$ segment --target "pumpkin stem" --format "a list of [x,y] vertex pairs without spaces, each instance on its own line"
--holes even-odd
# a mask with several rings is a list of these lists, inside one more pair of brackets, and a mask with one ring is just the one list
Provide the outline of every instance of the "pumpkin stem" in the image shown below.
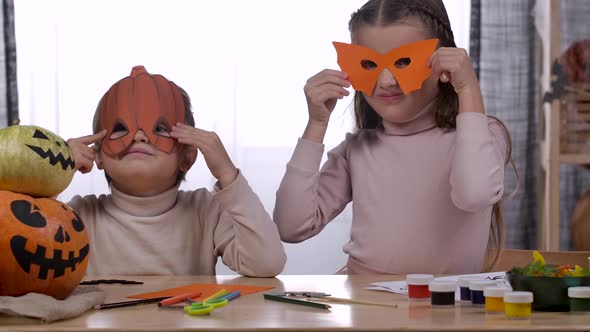
[[144,66],[140,65],[133,67],[131,72],[130,77],[135,77],[141,74],[147,74],[147,72]]

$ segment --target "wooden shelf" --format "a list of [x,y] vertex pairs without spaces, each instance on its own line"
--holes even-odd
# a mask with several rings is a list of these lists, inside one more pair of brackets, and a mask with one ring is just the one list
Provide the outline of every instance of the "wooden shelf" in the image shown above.
[[[561,163],[569,163],[580,164],[590,160],[590,155],[560,154],[560,104],[557,99],[550,103],[541,104],[542,114],[540,123],[542,136],[539,143],[540,152],[541,174],[539,188],[539,214],[537,231],[538,239],[538,250],[560,251],[560,186],[559,171]],[[543,93],[551,90],[552,64],[560,55],[560,0],[538,0],[536,4],[537,8],[538,32],[542,42],[542,71],[540,79]]]
[[582,154],[573,154],[569,153],[565,154],[562,153],[560,156],[560,162],[562,163],[578,165],[590,165],[590,154],[586,153]]

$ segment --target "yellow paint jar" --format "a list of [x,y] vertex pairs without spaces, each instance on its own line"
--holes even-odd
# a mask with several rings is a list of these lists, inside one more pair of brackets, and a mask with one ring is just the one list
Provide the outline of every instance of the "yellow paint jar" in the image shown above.
[[495,312],[505,312],[504,295],[507,292],[512,291],[511,287],[505,286],[493,286],[491,287],[485,287],[483,292],[485,299],[485,306],[486,312],[494,313]]
[[505,311],[506,317],[516,319],[525,319],[530,317],[531,313],[531,304],[533,301],[533,292],[515,291],[505,292],[504,297]]

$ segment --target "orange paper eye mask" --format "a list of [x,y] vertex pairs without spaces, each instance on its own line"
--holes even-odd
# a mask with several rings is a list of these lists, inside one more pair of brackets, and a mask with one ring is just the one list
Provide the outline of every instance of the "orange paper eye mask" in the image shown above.
[[405,45],[391,50],[385,54],[381,54],[369,48],[360,45],[332,42],[336,49],[338,58],[338,63],[342,71],[346,73],[354,89],[359,90],[370,96],[372,93],[378,78],[383,69],[387,69],[393,74],[399,85],[402,91],[406,95],[413,91],[420,89],[424,81],[430,74],[430,68],[426,67],[430,57],[434,52],[438,43],[438,39],[431,39]]
[[178,145],[177,141],[169,136],[170,129],[178,122],[184,122],[185,105],[180,90],[173,82],[169,81],[163,76],[149,74],[143,66],[135,66],[128,77],[122,79],[113,85],[105,94],[100,103],[100,128],[108,131],[101,144],[104,151],[108,156],[114,156],[130,146],[137,131],[142,130],[147,137],[150,143],[163,152],[169,153],[174,152]]

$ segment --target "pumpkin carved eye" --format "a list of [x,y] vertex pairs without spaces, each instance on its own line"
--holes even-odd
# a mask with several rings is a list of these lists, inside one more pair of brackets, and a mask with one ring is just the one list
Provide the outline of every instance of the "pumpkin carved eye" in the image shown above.
[[33,138],[36,138],[48,140],[50,139],[41,131],[37,129],[37,131],[36,129],[33,135]]
[[[85,227],[83,222],[82,222],[80,217],[75,211],[71,210],[71,211],[74,215],[76,217],[72,219],[72,226],[76,232],[81,232],[83,231]],[[66,211],[70,211],[66,206],[62,204],[61,207]]]
[[83,231],[85,227],[83,221],[82,223],[81,219],[76,212],[72,211],[74,213],[75,217],[76,218],[72,219],[72,225],[75,231],[80,232],[82,232]]
[[28,226],[36,228],[45,228],[47,223],[45,217],[38,212],[38,207],[30,205],[32,204],[25,200],[16,200],[11,203],[11,210],[15,217],[22,223]]

